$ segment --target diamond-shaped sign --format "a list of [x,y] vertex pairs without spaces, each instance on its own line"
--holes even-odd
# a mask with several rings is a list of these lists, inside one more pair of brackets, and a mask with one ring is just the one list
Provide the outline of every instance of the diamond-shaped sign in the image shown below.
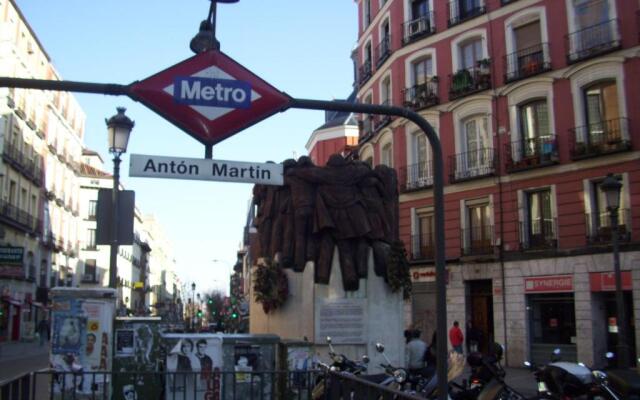
[[279,111],[283,111],[289,107],[290,97],[276,89],[223,53],[215,50],[211,50],[188,59],[142,81],[133,83],[130,89],[130,96],[135,100],[139,101],[177,126],[202,143],[213,145],[258,122]]

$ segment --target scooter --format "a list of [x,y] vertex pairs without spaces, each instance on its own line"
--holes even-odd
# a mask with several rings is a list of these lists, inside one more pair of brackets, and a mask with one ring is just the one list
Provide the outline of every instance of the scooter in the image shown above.
[[[597,376],[596,379],[600,381],[605,388],[619,398],[634,400],[640,400],[640,375],[635,370],[627,369],[620,369],[607,367],[605,370],[604,375]],[[615,357],[615,353],[609,352],[605,354],[610,366]],[[638,361],[640,364],[640,359]]]
[[347,372],[356,375],[360,375],[366,372],[369,361],[369,357],[365,354],[362,358],[362,362],[356,362],[351,360],[343,354],[336,353],[332,345],[332,339],[328,336],[326,340],[329,346],[329,350],[328,354],[331,360],[331,364],[319,362],[318,365],[325,373],[318,376],[316,380],[315,385],[312,391],[312,399],[316,400],[324,397],[325,392],[327,385],[326,381],[329,376],[328,371],[341,372]]
[[[617,400],[628,399],[629,385],[625,388],[624,382],[619,383],[615,386],[610,383],[612,371],[606,372],[599,370],[593,370],[581,363],[561,361],[561,349],[555,349],[549,364],[537,366],[527,361],[524,364],[532,370],[536,378],[539,395],[545,398],[563,400],[581,398],[609,400]],[[614,372],[614,376],[620,376]]]

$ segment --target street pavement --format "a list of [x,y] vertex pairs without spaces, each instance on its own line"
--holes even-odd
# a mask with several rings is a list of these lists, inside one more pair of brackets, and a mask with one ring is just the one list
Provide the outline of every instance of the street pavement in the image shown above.
[[48,357],[49,343],[47,342],[41,347],[37,341],[32,342],[16,342],[0,343],[0,383],[7,381],[20,376],[26,373],[48,367]]

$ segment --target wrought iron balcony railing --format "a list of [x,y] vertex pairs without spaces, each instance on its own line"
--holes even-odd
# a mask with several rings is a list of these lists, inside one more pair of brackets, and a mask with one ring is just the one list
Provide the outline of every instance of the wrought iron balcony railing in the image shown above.
[[423,235],[411,235],[411,252],[410,256],[412,260],[433,260],[435,257],[435,239],[433,236]]
[[507,171],[514,172],[554,164],[558,162],[558,156],[557,141],[555,135],[551,135],[546,137],[524,139],[505,144],[506,166]]
[[29,232],[33,232],[37,231],[36,220],[32,215],[25,211],[24,211],[5,200],[0,200],[0,217],[4,222],[24,231]]
[[606,53],[620,48],[621,42],[619,28],[619,23],[617,19],[612,19],[607,21],[591,26],[569,34],[566,37],[567,47],[568,51],[567,58],[567,63],[573,63]]
[[494,253],[493,240],[493,227],[490,225],[483,225],[481,226],[461,229],[461,237],[463,238],[462,255],[467,256],[492,255]]
[[393,51],[392,46],[391,36],[387,35],[387,36],[383,38],[374,50],[375,57],[376,61],[376,68],[378,68],[389,58]]
[[372,76],[372,65],[371,60],[367,60],[359,67],[358,72],[358,82],[361,86],[367,82]]
[[422,162],[399,168],[399,172],[400,192],[406,192],[428,188],[433,185],[433,179],[432,166],[430,162]]
[[367,141],[373,137],[374,133],[374,119],[372,115],[364,115],[362,120],[358,121],[359,129],[359,143],[361,144]]
[[403,44],[407,44],[433,34],[436,32],[434,20],[434,13],[432,12],[427,14],[406,22],[402,23],[403,35]]
[[550,56],[548,43],[540,43],[538,44],[518,51],[505,56],[505,82],[509,82],[521,79],[551,70]]
[[486,9],[484,5],[481,5],[479,0],[466,0],[461,2],[460,0],[451,0],[449,3],[449,13],[448,26],[450,27],[461,23],[486,13]]
[[433,77],[427,82],[418,84],[403,90],[403,95],[404,101],[403,103],[404,107],[409,108],[415,111],[419,110],[439,104],[438,91],[438,77]]
[[541,219],[529,221],[526,223],[520,222],[520,245],[522,250],[532,250],[551,249],[557,247],[557,227],[556,218],[551,219]]
[[[589,213],[585,214],[586,218],[587,236],[588,243],[610,243],[612,239],[611,217],[609,212],[599,212],[595,213]],[[619,241],[630,241],[631,237],[631,226],[630,209],[618,209],[618,237]]]
[[[378,132],[385,127],[390,124],[393,118],[389,115],[372,115],[372,124],[373,134]],[[389,107],[391,103],[389,100],[386,100],[380,104]]]
[[490,70],[488,67],[488,60],[483,60],[479,63],[483,65],[476,68],[463,69],[453,74],[449,75],[449,79],[450,83],[449,88],[449,99],[453,100],[470,94],[489,89],[491,86],[491,75]]
[[631,144],[628,127],[628,118],[617,118],[570,129],[570,149],[572,160],[591,157],[623,151],[631,150]]
[[515,2],[518,0],[501,0],[501,5],[507,5]]
[[496,170],[496,157],[492,148],[484,148],[473,151],[456,154],[450,157],[450,182],[456,182],[489,176],[495,174]]

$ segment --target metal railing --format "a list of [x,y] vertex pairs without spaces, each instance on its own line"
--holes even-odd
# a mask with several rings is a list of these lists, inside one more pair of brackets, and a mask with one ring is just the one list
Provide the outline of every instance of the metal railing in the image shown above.
[[[587,241],[590,243],[610,243],[612,239],[612,235],[611,220],[609,212],[600,212],[598,213],[586,213]],[[619,221],[618,226],[618,240],[625,242],[631,240],[631,224],[630,209],[618,209],[618,216]]]
[[505,144],[506,165],[506,169],[511,172],[533,168],[552,164],[558,161],[558,156],[557,141],[555,135],[548,135],[550,136],[524,139]]
[[437,77],[432,77],[428,82],[417,84],[409,88],[403,89],[403,103],[404,107],[411,109],[415,111],[419,110],[439,104],[438,91],[438,81]]
[[376,62],[376,67],[378,68],[389,58],[392,53],[392,45],[391,36],[387,34],[380,42],[376,47],[374,51]]
[[364,142],[372,138],[374,133],[374,119],[372,115],[365,115],[362,120],[358,121],[359,129],[359,142]]
[[[458,71],[454,74],[449,74],[449,99],[453,100],[470,94],[489,89],[491,86],[491,75],[489,67],[472,67],[474,68],[463,69]],[[481,63],[486,63],[486,60],[482,60]]]
[[435,239],[433,235],[429,236],[421,235],[411,235],[411,252],[410,256],[412,260],[433,260],[435,257]]
[[463,256],[491,255],[494,253],[493,242],[493,226],[489,225],[483,225],[475,227],[461,229],[461,236],[463,240],[462,253]]
[[363,63],[358,69],[358,81],[359,85],[362,85],[368,81],[372,76],[372,64],[371,60],[367,60],[363,62]]
[[37,220],[27,212],[22,210],[18,207],[13,205],[5,200],[0,200],[0,216],[6,221],[13,223],[13,225],[30,232],[36,231],[37,227],[35,221]]
[[550,70],[551,66],[548,43],[540,43],[538,44],[515,52],[505,56],[505,81],[508,82],[518,80]]
[[421,397],[393,389],[393,388],[375,383],[354,375],[342,372],[329,371],[327,393],[321,398],[326,399],[365,399],[388,400],[425,400]]
[[557,248],[557,222],[555,218],[552,219],[543,219],[533,220],[526,223],[520,222],[520,241],[521,249],[525,250]]
[[427,13],[427,14],[406,22],[402,23],[403,36],[402,41],[405,45],[419,39],[433,34],[436,32],[434,20],[434,13],[432,12]]
[[566,37],[568,51],[567,58],[567,63],[572,63],[596,56],[618,49],[621,45],[619,27],[619,23],[617,19],[613,19],[585,28],[569,34]]
[[456,182],[483,177],[493,175],[496,171],[496,159],[493,148],[483,148],[478,150],[457,154],[450,156],[450,182]]
[[616,118],[574,128],[570,130],[570,141],[571,145],[570,150],[572,158],[576,159],[590,157],[627,150],[631,149],[631,144],[628,133],[628,118]]
[[418,163],[399,168],[399,174],[398,178],[400,183],[400,191],[405,192],[427,188],[433,186],[433,174],[431,162],[425,162]]
[[486,13],[486,9],[484,5],[481,5],[479,0],[466,0],[462,2],[459,0],[451,0],[449,3],[449,13],[448,26],[450,27],[461,23]]

